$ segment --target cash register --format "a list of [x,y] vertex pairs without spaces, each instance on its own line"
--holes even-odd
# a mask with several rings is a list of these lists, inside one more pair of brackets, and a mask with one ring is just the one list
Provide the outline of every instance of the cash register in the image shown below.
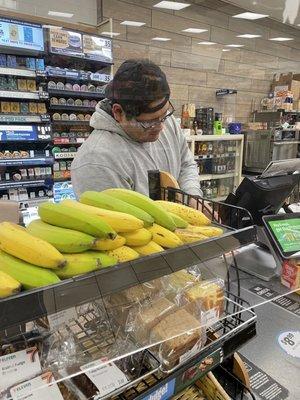
[[[268,216],[273,216],[282,213],[281,221],[289,215],[292,211],[286,203],[287,198],[291,195],[295,187],[299,188],[300,182],[300,159],[291,159],[271,162],[260,176],[250,177],[245,177],[240,185],[235,192],[230,194],[225,201],[225,203],[245,208],[249,211],[254,221],[244,220],[244,227],[252,223],[258,226],[258,239],[257,243],[242,248],[236,256],[236,261],[239,268],[243,271],[267,281],[280,274],[280,270],[282,262],[273,241],[270,241],[270,231],[268,235],[265,224],[267,220]],[[225,224],[226,222],[226,213],[224,208],[224,213],[220,216]],[[231,214],[231,226],[234,226],[235,222]]]

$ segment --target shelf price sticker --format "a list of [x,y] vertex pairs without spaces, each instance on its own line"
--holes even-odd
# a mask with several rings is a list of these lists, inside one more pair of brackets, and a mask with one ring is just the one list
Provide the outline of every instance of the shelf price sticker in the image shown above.
[[296,358],[300,358],[300,331],[288,331],[280,334],[278,338],[278,342],[281,348],[289,355]]
[[41,373],[41,366],[37,348],[36,347],[32,347],[27,349],[16,352],[6,355],[0,357],[0,391],[6,389],[19,381],[23,381]]
[[80,367],[80,368],[88,377],[94,384],[97,388],[99,392],[99,398],[108,394],[116,390],[127,383],[128,379],[126,376],[115,364],[111,362],[104,365],[102,364],[108,360],[106,358],[102,358],[102,359],[86,364]]
[[51,372],[47,372],[35,378],[20,384],[11,388],[10,393],[12,397],[12,400],[23,400],[27,399],[36,400],[64,400],[58,386],[55,382],[54,378]]

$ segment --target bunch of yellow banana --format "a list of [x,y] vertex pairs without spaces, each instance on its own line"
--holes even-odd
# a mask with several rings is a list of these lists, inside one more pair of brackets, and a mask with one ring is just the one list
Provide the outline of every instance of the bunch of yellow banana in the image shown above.
[[131,232],[143,228],[144,224],[141,220],[129,214],[122,213],[114,211],[103,209],[78,202],[74,200],[65,200],[61,202],[61,204],[75,210],[80,210],[84,212],[88,215],[89,214],[100,217],[104,221],[116,232]]
[[116,259],[104,253],[93,251],[87,251],[87,252],[76,254],[67,254],[65,255],[67,263],[65,267],[57,271],[57,275],[62,279],[66,279],[75,276],[87,273],[116,264]]
[[208,237],[202,234],[188,230],[189,229],[176,229],[175,233],[180,240],[185,244],[190,243],[206,240]]
[[197,226],[208,225],[212,222],[200,211],[184,205],[183,204],[158,200],[160,201],[156,201],[156,204],[158,204],[167,211],[175,214],[187,222],[188,224]]
[[198,226],[188,225],[187,230],[195,233],[199,233],[208,237],[214,237],[219,236],[223,234],[223,230],[221,228],[213,226]]
[[183,244],[181,240],[176,234],[157,224],[155,224],[151,227],[147,229],[152,233],[152,240],[157,244],[165,248],[175,248]]
[[133,247],[133,251],[134,250],[141,256],[145,256],[157,253],[164,251],[163,247],[162,247],[153,241],[150,241],[149,243],[143,246],[137,246]]
[[61,267],[65,264],[65,260],[62,254],[57,249],[47,242],[37,237],[33,236],[25,230],[26,229],[16,224],[8,222],[2,222],[0,225],[0,249],[13,256],[32,264],[45,268],[56,269]]
[[133,249],[127,246],[122,246],[118,248],[117,249],[108,251],[107,254],[112,257],[114,258],[120,263],[137,259],[139,257],[139,253]]

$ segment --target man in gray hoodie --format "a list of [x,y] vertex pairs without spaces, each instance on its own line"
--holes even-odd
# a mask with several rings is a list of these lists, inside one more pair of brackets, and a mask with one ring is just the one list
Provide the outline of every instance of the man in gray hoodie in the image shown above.
[[173,115],[174,109],[170,101],[170,90],[165,75],[158,66],[146,60],[128,60],[123,63],[117,71],[113,79],[106,87],[106,99],[98,103],[96,110],[89,123],[94,129],[88,139],[80,148],[72,164],[71,172],[73,188],[78,197],[83,192],[89,190],[101,191],[108,188],[127,188],[148,195],[149,191],[148,182],[148,170],[155,170],[165,171],[174,176],[182,190],[192,195],[201,195],[197,166],[189,149],[185,138]]

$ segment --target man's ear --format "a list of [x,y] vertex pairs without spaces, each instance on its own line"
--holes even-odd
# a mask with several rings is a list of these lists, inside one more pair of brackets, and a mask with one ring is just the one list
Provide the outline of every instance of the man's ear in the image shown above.
[[114,117],[117,122],[121,122],[123,113],[122,107],[118,104],[114,103],[116,104],[113,104],[112,108],[112,112]]

